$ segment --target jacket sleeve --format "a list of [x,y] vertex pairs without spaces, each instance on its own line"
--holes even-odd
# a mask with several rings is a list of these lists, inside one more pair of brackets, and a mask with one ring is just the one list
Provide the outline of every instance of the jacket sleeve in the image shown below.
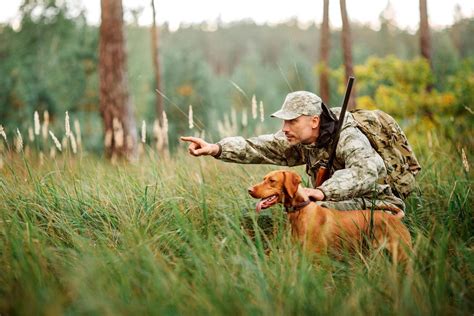
[[220,154],[214,158],[228,162],[232,162],[248,164],[270,164],[286,166],[293,166],[303,164],[299,150],[295,146],[291,146],[282,132],[280,131],[274,134],[263,135],[246,139],[242,137],[228,137],[223,139],[217,143],[220,148]]
[[383,161],[379,154],[373,149],[365,135],[360,130],[353,126],[341,130],[339,142],[336,151],[336,159],[343,162],[344,169],[335,171],[332,177],[323,183],[319,188],[325,195],[325,199],[337,201],[346,200],[365,195],[370,195],[371,192],[377,191],[377,181],[386,177],[386,169]]

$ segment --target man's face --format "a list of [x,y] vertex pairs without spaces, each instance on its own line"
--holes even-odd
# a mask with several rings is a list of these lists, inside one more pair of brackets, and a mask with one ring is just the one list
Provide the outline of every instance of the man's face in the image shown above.
[[319,121],[320,121],[318,116],[309,116],[303,115],[291,120],[284,120],[282,131],[284,132],[287,139],[290,144],[293,145],[300,143],[306,144],[310,144],[315,143],[319,135]]

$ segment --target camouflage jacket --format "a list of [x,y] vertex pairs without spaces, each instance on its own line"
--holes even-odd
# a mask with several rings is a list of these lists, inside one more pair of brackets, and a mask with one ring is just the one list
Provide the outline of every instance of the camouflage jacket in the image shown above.
[[[389,187],[383,181],[387,174],[383,160],[380,156],[371,146],[366,136],[358,129],[351,113],[346,113],[345,121],[342,128],[339,141],[336,150],[336,157],[334,163],[332,176],[319,187],[325,195],[326,200],[340,201],[360,197],[383,199],[387,195],[393,196]],[[283,132],[280,131],[274,134],[264,135],[246,139],[242,137],[227,137],[218,142],[222,152],[215,158],[228,162],[232,162],[252,164],[270,164],[286,166],[306,165],[306,170],[314,186],[316,173],[322,161],[327,162],[330,143],[320,149],[314,145],[289,145]],[[331,108],[332,112],[339,116],[340,108]]]

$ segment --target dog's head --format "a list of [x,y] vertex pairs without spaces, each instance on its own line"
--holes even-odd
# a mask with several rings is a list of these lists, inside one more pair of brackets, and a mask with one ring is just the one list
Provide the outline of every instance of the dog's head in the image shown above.
[[267,208],[278,203],[284,202],[286,204],[290,203],[295,196],[299,185],[301,182],[301,177],[295,172],[284,170],[279,170],[277,171],[272,171],[265,176],[262,182],[253,186],[248,189],[249,194],[254,198],[262,199],[257,203],[256,208],[257,212]]

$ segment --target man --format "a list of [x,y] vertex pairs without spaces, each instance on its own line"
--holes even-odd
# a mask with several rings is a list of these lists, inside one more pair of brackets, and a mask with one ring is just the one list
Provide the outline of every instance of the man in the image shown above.
[[[296,91],[288,94],[280,110],[270,116],[284,120],[282,130],[272,135],[264,135],[247,139],[240,137],[231,137],[225,138],[215,144],[207,143],[203,139],[192,137],[181,137],[181,140],[190,142],[189,151],[192,156],[211,155],[217,159],[229,162],[256,164],[272,164],[286,166],[306,165],[306,171],[315,186],[315,177],[320,165],[328,160],[331,143],[334,137],[340,108],[329,109],[316,94],[305,91]],[[336,157],[334,163],[332,176],[321,185],[314,188],[305,188],[307,194],[321,206],[342,210],[367,209],[373,208],[378,209],[391,208],[395,207],[404,210],[405,206],[403,201],[392,193],[389,185],[384,183],[387,172],[383,161],[379,154],[372,148],[367,138],[358,128],[351,114],[347,112],[341,131],[339,141],[336,148]]]

